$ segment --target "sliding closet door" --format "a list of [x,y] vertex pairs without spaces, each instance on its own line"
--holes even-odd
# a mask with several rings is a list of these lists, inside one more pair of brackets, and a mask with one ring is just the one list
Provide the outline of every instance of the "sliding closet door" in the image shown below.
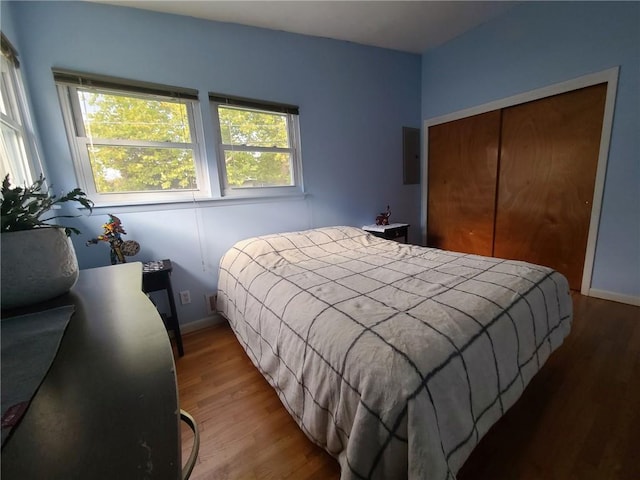
[[428,200],[427,223],[427,245],[448,250],[492,256],[497,168],[501,111],[494,111],[431,127],[428,131]]
[[495,233],[494,256],[504,258],[519,259],[555,268],[567,277],[572,289],[580,290],[584,263],[601,134],[606,92],[606,83],[504,109],[502,131]]

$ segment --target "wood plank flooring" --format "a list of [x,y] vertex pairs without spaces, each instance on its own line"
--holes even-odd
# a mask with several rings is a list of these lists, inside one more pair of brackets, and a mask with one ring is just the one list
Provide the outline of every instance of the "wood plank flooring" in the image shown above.
[[[640,328],[640,308],[575,294],[574,299],[574,321],[571,334],[532,381],[519,400],[482,440],[458,474],[458,480],[640,480]],[[303,480],[308,479],[339,480],[340,471],[337,461],[306,437],[287,413],[275,393],[250,362],[229,327],[225,324],[198,331],[184,336],[185,356],[176,360],[181,407],[191,413],[198,423],[201,433],[200,453],[191,478],[195,480],[288,479]],[[183,459],[188,458],[192,441],[191,433],[183,427]]]

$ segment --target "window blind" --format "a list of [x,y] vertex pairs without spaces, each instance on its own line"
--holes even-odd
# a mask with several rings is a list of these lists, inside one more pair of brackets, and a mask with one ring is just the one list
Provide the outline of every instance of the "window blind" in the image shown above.
[[244,107],[280,113],[299,115],[299,107],[297,106],[272,102],[233,96],[209,92],[209,100],[215,102],[228,105]]
[[100,88],[112,89],[144,94],[164,96],[183,99],[198,100],[198,90],[192,89],[151,83],[93,74],[88,74],[56,69],[52,69],[55,82],[71,85]]

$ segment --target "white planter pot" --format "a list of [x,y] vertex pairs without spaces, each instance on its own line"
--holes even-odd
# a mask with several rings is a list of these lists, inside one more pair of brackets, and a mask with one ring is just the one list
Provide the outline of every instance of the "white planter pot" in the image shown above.
[[45,301],[68,292],[77,280],[79,272],[75,251],[71,240],[67,237],[63,228],[40,228],[32,230],[2,233],[0,237],[1,249],[1,302],[3,310]]

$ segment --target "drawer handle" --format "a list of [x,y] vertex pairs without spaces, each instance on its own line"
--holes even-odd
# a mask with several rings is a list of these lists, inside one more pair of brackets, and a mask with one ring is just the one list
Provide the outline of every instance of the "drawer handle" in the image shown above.
[[180,409],[180,417],[181,421],[185,422],[193,432],[194,436],[194,441],[191,453],[186,463],[182,469],[182,480],[188,480],[191,474],[195,464],[199,450],[200,442],[200,437],[198,428],[195,420],[189,413],[184,410]]

